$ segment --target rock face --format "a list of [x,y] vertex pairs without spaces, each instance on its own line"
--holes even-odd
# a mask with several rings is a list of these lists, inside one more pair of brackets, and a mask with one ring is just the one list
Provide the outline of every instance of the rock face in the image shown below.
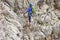
[[54,0],[46,0],[46,3],[50,5],[53,5],[54,4]]
[[[50,7],[52,6],[48,4],[50,4],[49,2],[51,1],[48,0],[48,2],[47,0],[43,1],[45,2],[47,1],[47,2],[47,4],[45,3],[43,3],[42,7],[40,8],[42,9],[38,9],[37,5],[34,4],[35,7],[36,5],[36,12],[32,17],[32,22],[30,26],[29,26],[27,21],[28,21],[27,17],[24,17],[23,14],[25,10],[26,7],[27,9],[28,5],[28,4],[26,0],[22,1],[24,0],[1,0],[3,1],[0,0],[0,40],[60,40],[60,14],[59,10],[55,10],[54,7]],[[35,3],[37,0],[31,0],[31,2]],[[57,2],[58,0],[55,1]],[[55,5],[51,5],[53,6]],[[15,9],[16,8],[18,9]]]
[[55,4],[55,8],[60,9],[60,0],[54,0]]
[[10,5],[12,7],[14,7],[15,0],[2,0],[4,1]]

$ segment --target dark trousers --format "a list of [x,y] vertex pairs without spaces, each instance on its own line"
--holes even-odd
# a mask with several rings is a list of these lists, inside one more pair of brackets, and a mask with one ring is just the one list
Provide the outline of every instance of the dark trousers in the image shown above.
[[31,16],[27,16],[30,18],[28,18],[30,23],[31,21]]

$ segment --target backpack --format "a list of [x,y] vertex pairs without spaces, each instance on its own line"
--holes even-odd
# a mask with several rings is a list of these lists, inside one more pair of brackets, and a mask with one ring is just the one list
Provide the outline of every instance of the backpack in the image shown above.
[[36,7],[32,6],[32,13],[35,13],[35,8]]

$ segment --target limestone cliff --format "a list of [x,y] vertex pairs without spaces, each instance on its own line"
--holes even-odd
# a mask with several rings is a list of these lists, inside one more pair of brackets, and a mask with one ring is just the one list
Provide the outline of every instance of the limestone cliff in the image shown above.
[[33,13],[31,26],[27,25],[27,21],[26,23],[27,20],[23,15],[26,8],[29,6],[27,0],[0,0],[0,40],[60,40],[60,9],[58,8],[60,8],[59,4],[60,6],[59,2],[60,0],[51,0],[53,1],[49,0],[42,0],[44,1],[40,4],[43,5],[39,7],[41,8],[40,10],[38,6],[37,3],[38,5],[38,0],[30,0],[30,2],[33,2],[33,6],[34,5],[36,9],[36,13],[34,15]]

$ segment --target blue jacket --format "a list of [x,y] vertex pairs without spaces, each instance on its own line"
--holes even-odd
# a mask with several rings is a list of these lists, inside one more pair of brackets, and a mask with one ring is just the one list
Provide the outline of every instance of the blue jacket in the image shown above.
[[27,14],[28,12],[28,16],[32,16],[32,7],[29,7],[26,11]]

